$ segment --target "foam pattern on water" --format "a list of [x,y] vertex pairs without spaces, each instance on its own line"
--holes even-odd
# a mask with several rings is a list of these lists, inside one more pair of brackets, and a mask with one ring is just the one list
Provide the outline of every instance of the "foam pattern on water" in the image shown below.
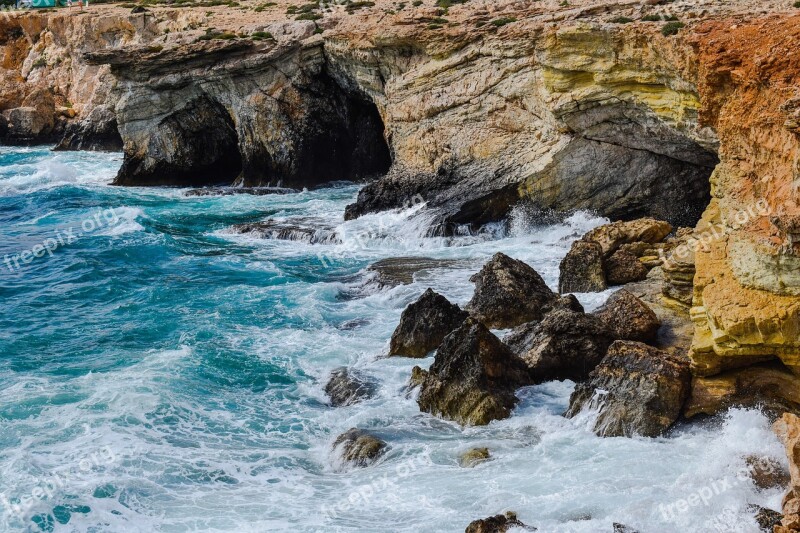
[[[751,503],[779,508],[780,491],[759,492],[736,476],[746,454],[757,453],[786,461],[762,414],[738,409],[719,421],[679,428],[663,439],[598,438],[590,432],[590,414],[570,421],[562,417],[574,384],[557,382],[520,390],[521,401],[512,418],[479,428],[463,428],[421,413],[405,389],[412,366],[432,361],[385,357],[390,336],[404,307],[430,286],[462,305],[472,296],[469,276],[499,250],[533,265],[551,287],[557,286],[558,264],[573,240],[605,220],[581,212],[556,225],[538,225],[523,212],[483,232],[452,237],[427,237],[431,215],[420,206],[342,221],[343,208],[357,195],[357,186],[344,185],[291,195],[187,197],[180,190],[107,187],[120,163],[119,154],[80,154],[5,148],[0,151],[0,256],[16,254],[112,209],[116,218],[12,272],[0,264],[0,494],[1,530],[92,532],[283,531],[461,531],[473,519],[512,509],[542,532],[610,532],[612,522],[623,522],[644,532],[757,531],[745,507]],[[305,218],[322,219],[341,236],[341,242],[323,244],[259,239],[230,232],[231,225],[270,219],[294,223]],[[367,469],[345,469],[331,449],[335,437],[351,427],[371,429],[391,445],[379,464]],[[329,408],[322,390],[331,369],[344,365],[355,367],[379,382],[377,397],[352,407]],[[367,267],[376,260],[401,256],[453,259],[446,268],[425,270],[409,285],[382,288],[368,282]],[[470,470],[458,467],[458,453],[477,446],[489,446],[493,459]],[[590,310],[601,304],[610,292],[578,296]]]

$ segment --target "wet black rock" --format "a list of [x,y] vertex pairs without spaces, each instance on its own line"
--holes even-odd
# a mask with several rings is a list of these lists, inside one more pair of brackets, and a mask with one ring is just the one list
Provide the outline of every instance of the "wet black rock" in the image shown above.
[[339,454],[342,460],[351,466],[364,467],[368,466],[376,462],[381,456],[385,454],[388,448],[386,442],[367,431],[355,428],[351,428],[336,439],[333,445],[334,452]]
[[202,187],[188,190],[183,194],[186,196],[229,196],[239,194],[257,196],[292,194],[300,192],[296,189],[285,188],[281,187]]
[[373,397],[377,389],[376,384],[357,371],[345,367],[341,367],[332,371],[330,378],[324,389],[325,393],[329,396],[332,405],[336,407],[350,405],[369,398]]
[[279,221],[269,220],[262,222],[239,224],[232,226],[231,230],[236,233],[245,234],[264,239],[285,240],[303,242],[310,244],[333,244],[341,242],[334,228],[326,225],[324,221],[320,221],[313,219],[302,219],[295,221]]
[[512,512],[508,512],[504,514],[500,514],[490,517],[473,521],[466,528],[465,533],[505,533],[512,528],[520,528],[529,531],[536,531],[536,528],[528,526],[517,519],[516,513]]
[[540,275],[531,266],[498,252],[479,272],[469,279],[475,283],[475,294],[466,307],[467,311],[490,328],[503,329],[517,326],[524,323],[541,319],[547,306],[558,297],[546,284]]
[[439,346],[446,336],[461,325],[468,316],[466,312],[461,310],[458,305],[452,304],[443,296],[428,288],[420,298],[411,304],[403,311],[399,324],[391,337],[389,355],[403,356],[421,358]]
[[507,418],[518,401],[514,391],[520,387],[531,383],[525,364],[517,356],[482,324],[470,317],[461,326],[446,337],[437,351],[434,362],[427,372],[416,366],[412,373],[412,386],[420,385],[420,392],[417,400],[421,410],[466,425],[484,425],[493,420]]
[[653,437],[663,434],[679,417],[684,403],[689,395],[691,379],[689,358],[665,352],[638,342],[616,341],[609,349],[605,358],[590,375],[588,380],[578,384],[570,399],[570,404],[566,416],[573,417],[585,409],[598,409],[598,414],[594,427],[595,433],[603,437],[637,435]]

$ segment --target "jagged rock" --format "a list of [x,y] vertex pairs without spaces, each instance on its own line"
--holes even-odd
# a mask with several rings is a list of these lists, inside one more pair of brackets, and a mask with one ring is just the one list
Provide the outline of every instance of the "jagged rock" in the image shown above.
[[376,391],[376,386],[358,372],[346,367],[341,367],[332,371],[330,378],[324,389],[325,393],[329,396],[332,405],[336,407],[350,405],[369,398],[373,397]]
[[760,490],[766,490],[776,488],[787,488],[791,480],[790,474],[783,466],[783,465],[773,458],[755,455],[745,456],[745,462],[748,472],[756,487]]
[[593,314],[607,325],[616,339],[651,343],[655,341],[661,324],[654,311],[646,304],[627,290],[621,289],[609,298],[605,304]]
[[614,339],[608,327],[597,317],[567,308],[556,308],[549,312],[541,322],[524,324],[513,331],[503,340],[526,364],[535,383],[567,379],[578,381],[585,379],[603,358]]
[[515,512],[508,512],[503,515],[499,514],[488,518],[476,520],[470,523],[466,528],[465,533],[505,533],[511,528],[521,528],[531,532],[537,529],[526,525],[518,520]]
[[434,362],[427,372],[417,367],[412,371],[411,384],[420,384],[420,392],[417,400],[421,410],[466,425],[484,425],[493,420],[507,418],[518,400],[514,393],[516,389],[530,383],[527,369],[524,363],[480,322],[469,317],[461,326],[446,337],[437,351]]
[[573,243],[570,250],[560,263],[559,292],[563,293],[570,292],[600,292],[607,288],[606,276],[604,271],[602,249],[599,243],[579,240]]
[[466,307],[467,311],[490,328],[503,329],[517,326],[526,322],[542,319],[543,309],[556,298],[556,294],[551,291],[539,274],[531,266],[498,252],[479,272],[469,279],[475,283],[475,294]]
[[759,527],[759,530],[765,533],[773,533],[774,527],[780,524],[783,515],[776,511],[755,505],[751,505],[747,507],[753,514],[756,521]]
[[792,531],[800,531],[800,417],[790,413],[785,413],[780,420],[776,421],[772,427],[785,446],[790,465],[791,485],[783,500],[783,516],[781,526],[775,527],[775,533],[788,533]]
[[451,303],[443,296],[429,288],[419,299],[411,304],[403,311],[399,324],[391,337],[389,355],[395,355],[420,358],[425,356],[440,345],[446,336],[461,325],[468,316],[466,312],[461,310],[459,306]]
[[459,264],[460,260],[446,259],[438,259],[422,257],[399,257],[380,260],[370,265],[367,270],[375,273],[375,280],[381,287],[391,287],[402,285],[410,284],[414,282],[414,277],[417,273],[437,269],[444,269],[453,267]]
[[482,448],[474,448],[462,453],[459,457],[459,466],[466,468],[470,468],[475,466],[490,459],[490,453],[488,449],[484,447]]
[[667,222],[650,218],[642,218],[631,221],[621,221],[600,226],[590,231],[583,236],[581,240],[595,242],[601,245],[604,257],[608,258],[624,244],[641,242],[650,243],[657,243],[663,240],[674,228]]
[[387,450],[387,443],[367,431],[355,428],[351,428],[336,439],[333,445],[334,452],[339,454],[343,461],[350,465],[360,467],[365,467],[370,465],[377,461]]
[[617,250],[605,261],[604,266],[607,283],[612,286],[617,285],[622,285],[633,282],[644,280],[647,276],[649,270],[639,259],[638,257],[626,251],[621,250]]
[[623,524],[617,523],[613,523],[613,533],[638,533],[638,531],[634,529]]
[[797,377],[781,365],[772,363],[757,365],[741,369],[731,370],[718,375],[709,377],[695,376],[692,381],[691,393],[685,407],[685,416],[690,417],[700,413],[711,415],[723,412],[731,407],[737,406],[763,409],[778,415],[786,411],[800,413],[800,389]]
[[570,399],[570,404],[566,416],[573,417],[585,409],[590,408],[599,410],[593,431],[601,437],[639,435],[653,437],[660,435],[676,421],[689,391],[691,377],[688,359],[667,353],[641,343],[626,341],[617,341],[611,345],[605,358],[590,375],[588,381],[578,384]]
[[[68,123],[62,137],[55,150],[121,151],[124,145],[118,129],[116,115],[109,106],[97,106],[81,121]],[[74,118],[74,110],[70,109]]]
[[[191,197],[220,196],[245,195],[259,196],[272,195],[277,195],[294,194],[301,191],[295,189],[280,187],[202,187],[200,188],[190,189],[184,192],[184,196]],[[258,229],[258,222],[253,226]]]
[[335,244],[342,241],[333,227],[327,226],[326,221],[309,218],[282,222],[271,220],[261,222],[232,225],[231,230],[237,233],[250,235],[265,239],[286,240],[304,242],[310,244]]

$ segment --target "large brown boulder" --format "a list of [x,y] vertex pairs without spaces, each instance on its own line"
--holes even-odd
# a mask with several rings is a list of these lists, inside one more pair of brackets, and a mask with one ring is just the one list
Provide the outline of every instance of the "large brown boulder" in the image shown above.
[[542,278],[532,267],[520,261],[513,259],[502,253],[498,253],[478,272],[469,279],[475,283],[475,294],[465,309],[489,328],[501,329],[514,327],[529,321],[540,320],[544,313],[544,308],[556,299],[557,295],[551,291]]
[[628,436],[639,435],[653,437],[660,435],[676,421],[689,392],[691,376],[688,358],[670,354],[644,344],[630,341],[616,341],[610,347],[606,356],[585,382],[578,384],[570,399],[570,406],[565,416],[573,417],[585,409],[590,408],[599,410],[593,431],[600,436]]
[[387,444],[381,439],[367,431],[355,428],[351,428],[336,439],[333,445],[334,453],[338,454],[345,464],[358,467],[366,467],[376,462],[387,450]]
[[589,241],[579,240],[573,243],[570,250],[560,263],[559,293],[576,292],[582,293],[589,292],[599,292],[607,289],[607,283],[603,265],[603,256],[601,244]]
[[785,413],[782,418],[774,424],[773,429],[785,445],[790,466],[791,486],[783,501],[783,518],[780,526],[776,526],[775,533],[788,533],[792,531],[800,531],[800,417],[790,413]]
[[456,330],[446,337],[437,351],[434,362],[428,371],[415,367],[412,374],[412,386],[420,385],[420,392],[417,400],[421,410],[466,425],[484,425],[493,420],[507,418],[518,401],[515,395],[516,389],[530,383],[528,371],[524,363],[479,321],[469,318]]
[[452,304],[443,296],[428,288],[419,299],[411,304],[403,311],[399,324],[391,337],[389,355],[395,355],[420,358],[425,356],[431,351],[437,348],[448,334],[460,326],[468,316],[466,312],[461,310],[458,305]]
[[376,386],[365,377],[358,372],[345,367],[341,367],[332,371],[330,378],[324,389],[325,393],[329,396],[332,406],[336,407],[350,405],[354,404],[371,397],[375,394]]
[[653,244],[663,241],[673,230],[672,226],[667,222],[650,218],[642,218],[637,220],[616,222],[600,226],[590,231],[583,236],[583,240],[596,242],[601,245],[604,257],[609,257],[624,244],[628,244],[640,242]]
[[593,314],[608,326],[615,338],[619,340],[628,340],[649,343],[655,342],[661,323],[654,311],[646,304],[626,289],[621,289],[610,297],[604,305]]
[[612,286],[621,285],[646,279],[649,270],[636,255],[620,249],[616,251],[609,257],[605,261],[604,266],[607,284]]
[[608,327],[598,318],[570,308],[561,307],[551,310],[540,323],[528,323],[517,328],[504,339],[506,343],[524,362],[529,368],[532,380],[536,383],[569,379],[575,381],[586,379],[591,371],[601,362],[614,338]]
[[517,519],[516,513],[508,512],[504,514],[500,514],[490,517],[473,521],[466,528],[465,533],[505,533],[511,528],[520,528],[529,531],[536,531],[536,528],[526,525]]

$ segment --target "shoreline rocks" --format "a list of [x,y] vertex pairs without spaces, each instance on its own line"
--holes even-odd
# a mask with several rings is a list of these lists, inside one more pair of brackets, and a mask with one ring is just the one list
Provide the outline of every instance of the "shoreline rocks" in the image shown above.
[[388,449],[387,443],[370,432],[356,428],[352,428],[339,436],[334,442],[333,448],[334,453],[337,453],[345,464],[356,467],[366,467],[375,463],[385,454]]
[[790,533],[794,531],[800,531],[800,417],[786,412],[772,427],[785,446],[790,465],[791,487],[783,499],[783,517],[780,526],[775,526],[775,533]]
[[539,274],[531,267],[502,253],[496,253],[477,274],[473,275],[470,279],[475,285],[475,294],[465,308],[468,313],[482,322],[489,328],[500,329],[515,327],[527,322],[541,319],[547,306],[556,300],[557,296],[546,284]]
[[592,314],[608,326],[612,334],[616,339],[623,340],[637,341],[649,344],[655,342],[661,323],[654,311],[646,304],[626,289],[620,289],[611,296],[602,307]]
[[330,378],[324,388],[325,393],[330,399],[331,405],[335,407],[348,406],[373,397],[377,389],[376,385],[358,372],[346,367],[339,367],[331,372]]
[[403,312],[399,323],[392,335],[390,342],[389,355],[422,358],[441,344],[445,337],[460,326],[468,318],[468,313],[462,311],[458,305],[452,304],[443,296],[428,288],[419,299],[409,305]]
[[528,526],[517,519],[516,513],[508,511],[504,514],[500,514],[483,519],[476,520],[470,523],[465,530],[465,533],[505,533],[512,528],[519,528],[528,531],[536,531],[536,528]]
[[611,345],[605,358],[591,373],[588,380],[578,384],[570,399],[570,406],[565,416],[572,418],[587,409],[598,409],[598,415],[594,425],[595,434],[606,437],[639,435],[653,438],[664,433],[678,418],[689,392],[691,377],[688,358],[672,355],[641,343],[629,341],[617,341]]

